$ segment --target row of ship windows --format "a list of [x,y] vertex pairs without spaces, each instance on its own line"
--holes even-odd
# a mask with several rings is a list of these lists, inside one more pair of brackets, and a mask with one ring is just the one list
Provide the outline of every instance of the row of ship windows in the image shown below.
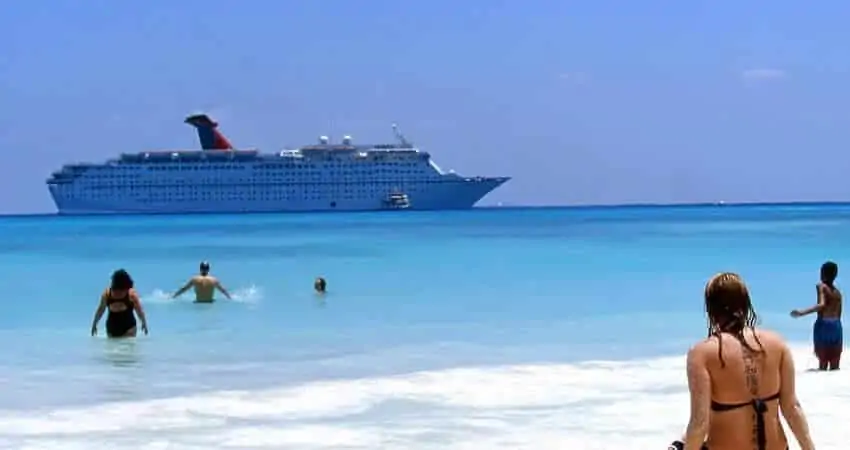
[[281,193],[296,193],[319,194],[325,193],[361,195],[392,191],[415,191],[424,189],[432,183],[372,183],[368,185],[356,184],[352,185],[326,184],[320,184],[304,186],[300,185],[293,187],[284,186],[270,187],[263,187],[247,185],[242,186],[212,187],[184,186],[170,186],[165,188],[127,187],[115,187],[103,186],[84,188],[77,186],[64,190],[75,196],[111,197],[124,195],[137,196],[175,196],[179,197],[205,195],[218,195],[222,193],[242,193],[253,196],[268,193],[274,194]]
[[[357,177],[358,179],[367,178],[378,178],[382,176],[438,176],[437,172],[429,171],[412,171],[387,170],[383,171],[371,171],[367,173],[347,172],[319,172],[292,174],[293,173],[263,173],[244,176],[236,179],[241,180],[247,179],[278,180],[287,180],[294,181],[310,179],[318,179],[322,178],[335,179]],[[138,177],[133,174],[119,174],[112,173],[108,174],[88,174],[83,178],[90,180],[132,180]],[[202,179],[235,179],[231,174],[218,173],[213,176],[208,176]],[[178,176],[164,176],[157,179],[179,179]],[[198,179],[198,177],[189,175],[190,179]],[[179,177],[185,177],[185,175],[179,175]]]
[[370,163],[369,165],[361,164],[355,165],[348,161],[334,164],[322,163],[320,164],[311,162],[295,163],[264,163],[251,165],[245,164],[226,164],[222,165],[192,164],[171,165],[163,166],[141,166],[150,171],[186,171],[209,170],[244,170],[248,169],[261,170],[310,169],[330,170],[343,168],[366,169],[370,170],[393,167],[406,167],[410,168],[424,165],[420,162],[394,163]]
[[[146,199],[152,201],[179,201],[248,200],[321,200],[374,198],[383,197],[396,190],[377,190],[364,191],[327,192],[308,191],[237,191],[221,192],[201,191],[178,193],[170,191],[153,191],[145,193],[128,193],[127,198],[140,201]],[[76,197],[81,199],[100,200],[106,199],[113,200],[119,200],[121,195],[104,195],[100,192],[89,192]],[[397,191],[409,194],[422,190],[417,188],[402,190]]]
[[95,166],[87,168],[88,170],[103,171],[107,170],[130,171],[136,171],[143,169],[150,171],[186,171],[209,170],[241,170],[250,169],[269,170],[302,169],[320,169],[324,170],[344,168],[367,169],[391,167],[412,167],[428,165],[422,161],[398,162],[379,162],[363,160],[344,160],[333,162],[317,162],[313,161],[258,163],[225,164],[192,162],[188,163],[166,162],[161,165],[155,164],[130,164]]
[[263,189],[284,188],[293,185],[300,189],[317,189],[329,187],[338,190],[343,190],[383,186],[391,184],[395,185],[410,184],[433,184],[445,182],[442,178],[431,177],[419,179],[399,179],[371,180],[367,184],[356,180],[337,180],[333,182],[322,182],[318,180],[312,183],[295,180],[272,180],[275,182],[260,183],[247,179],[226,180],[224,185],[221,180],[207,179],[158,181],[146,180],[142,182],[116,183],[103,182],[92,180],[73,184],[74,188],[82,190],[118,190],[122,189],[139,190],[149,190],[157,188],[166,189],[194,189],[201,190],[225,188],[230,189],[242,187],[249,188],[253,187]]
[[[378,194],[371,196],[339,195],[300,195],[280,193],[279,195],[273,195],[253,196],[236,194],[213,196],[183,197],[152,197],[132,198],[126,199],[134,202],[147,203],[177,203],[181,202],[216,201],[326,201],[333,202],[341,200],[356,200],[371,199],[382,200],[386,198],[386,195]],[[99,198],[87,198],[92,201],[103,200]],[[119,199],[109,198],[110,201],[121,200]]]

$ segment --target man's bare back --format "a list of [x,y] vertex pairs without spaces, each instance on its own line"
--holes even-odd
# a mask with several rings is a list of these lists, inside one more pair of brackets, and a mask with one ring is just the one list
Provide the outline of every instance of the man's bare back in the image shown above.
[[825,283],[819,283],[818,288],[819,294],[823,299],[823,307],[818,312],[818,317],[826,319],[840,319],[842,314],[842,295],[840,291],[837,287],[828,285]]
[[214,294],[217,289],[227,298],[231,300],[231,295],[221,284],[217,279],[209,274],[210,267],[208,262],[202,262],[200,265],[200,274],[194,276],[180,289],[171,298],[176,298],[191,288],[194,288],[196,298],[195,303],[212,303],[214,300]]
[[[215,277],[207,275],[198,275],[193,277],[191,281],[196,297],[196,302],[210,302],[214,301],[214,294],[216,287],[220,285],[218,281]],[[228,298],[229,296],[226,291],[222,291]]]

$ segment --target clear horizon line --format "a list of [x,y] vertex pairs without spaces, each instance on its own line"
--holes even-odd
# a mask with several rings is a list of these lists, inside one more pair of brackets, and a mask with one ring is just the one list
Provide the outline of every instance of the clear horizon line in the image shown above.
[[[514,204],[501,206],[497,205],[490,205],[478,206],[465,210],[454,210],[457,211],[467,211],[501,209],[611,209],[650,208],[729,207],[766,206],[770,207],[795,206],[850,206],[850,201],[788,201],[770,202],[742,201],[740,202],[679,202],[663,203],[646,202],[597,204],[550,205],[530,205]],[[319,211],[311,212],[307,211],[293,212],[280,211],[280,212],[238,213],[138,213],[116,214],[60,214],[56,212],[34,213],[0,213],[0,219],[47,217],[122,217],[215,215],[229,216],[234,215],[261,215],[282,214],[291,215],[322,214],[336,214],[382,212],[384,211]],[[430,212],[424,210],[414,212]]]

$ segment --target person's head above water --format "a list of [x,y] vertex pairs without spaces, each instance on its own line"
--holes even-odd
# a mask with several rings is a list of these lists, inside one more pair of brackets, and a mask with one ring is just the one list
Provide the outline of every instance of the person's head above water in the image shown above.
[[326,280],[322,277],[318,277],[314,282],[314,288],[316,292],[323,293],[326,291],[326,284],[327,286]]
[[201,275],[205,276],[209,274],[210,270],[210,264],[206,261],[202,261],[199,265],[199,270],[201,274]]
[[134,283],[132,278],[127,271],[123,269],[119,269],[112,274],[111,279],[110,289],[112,292],[119,293],[127,292],[134,287]]
[[832,286],[838,274],[838,266],[835,262],[827,261],[821,266],[820,273],[820,277],[822,282],[830,286]]
[[742,278],[737,274],[726,272],[715,275],[709,280],[705,288],[705,308],[708,316],[710,333],[728,332],[735,334],[742,332],[744,328],[755,326],[757,319],[748,290]]

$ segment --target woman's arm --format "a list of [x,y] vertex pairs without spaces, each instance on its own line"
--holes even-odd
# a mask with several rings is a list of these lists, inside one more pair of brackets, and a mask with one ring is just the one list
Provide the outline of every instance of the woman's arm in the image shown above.
[[687,375],[690,394],[690,418],[685,437],[685,450],[700,450],[705,441],[709,428],[711,393],[710,375],[707,368],[704,348],[701,344],[697,344],[687,354]]
[[140,298],[135,290],[130,292],[130,298],[134,305],[135,311],[138,317],[141,322],[143,332],[146,334],[148,333],[148,329],[146,317]]
[[791,352],[787,345],[783,343],[783,349],[781,357],[780,387],[780,406],[782,414],[792,431],[801,449],[802,450],[814,450],[814,445],[810,435],[808,424],[796,394],[795,368]]
[[91,328],[91,333],[93,336],[97,334],[97,325],[102,317],[106,309],[106,295],[101,295],[100,301],[96,310],[93,320]]

